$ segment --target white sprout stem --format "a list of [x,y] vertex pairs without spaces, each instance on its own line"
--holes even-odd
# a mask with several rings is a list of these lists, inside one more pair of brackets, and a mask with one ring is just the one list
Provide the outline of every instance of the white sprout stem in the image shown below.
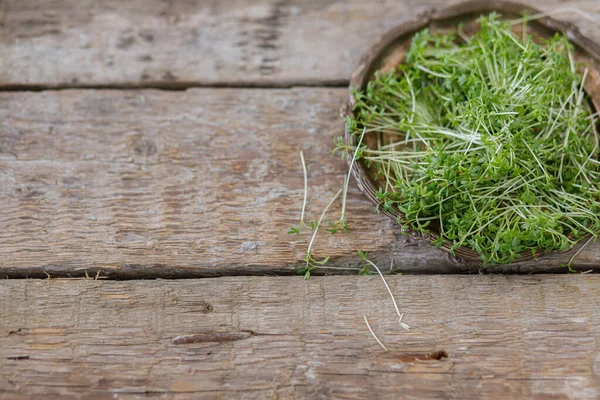
[[532,15],[509,21],[512,25],[539,19],[558,14],[572,13],[584,18],[592,22],[598,22],[598,18],[592,18],[586,13],[576,8],[572,7],[566,7],[553,10]]
[[338,198],[342,191],[342,189],[339,189],[337,193],[335,195],[327,205],[320,216],[315,228],[310,242],[307,250],[307,254],[310,255],[313,243],[316,237],[319,228],[324,217],[326,213],[330,207],[335,201]]
[[[551,179],[548,173],[544,167],[543,165],[535,154],[525,140],[523,140],[523,142],[532,155],[535,160],[544,174],[546,178],[549,181]],[[561,161],[561,170],[562,168],[562,159]]]
[[365,314],[364,317],[363,315],[367,327],[373,337],[384,351],[388,351],[387,347],[384,345],[376,335],[372,329],[370,325],[366,316]]
[[305,210],[307,202],[308,186],[308,181],[307,170],[305,160],[303,153],[303,151],[300,151],[300,156],[302,164],[303,169],[304,181],[304,195],[302,209],[301,213],[300,226],[304,225],[304,222]]
[[427,73],[437,77],[444,78],[451,78],[451,75],[445,74],[437,73],[418,64],[415,64],[415,67]]
[[410,119],[410,123],[413,123],[416,109],[416,101],[415,94],[413,88],[412,83],[405,71],[404,75],[406,79],[409,86],[411,96],[412,104],[412,110]]
[[470,37],[466,35],[462,29],[458,29],[458,32],[457,32],[461,39],[467,43],[470,43],[471,38]]
[[595,236],[591,236],[577,251],[570,259],[568,263],[569,268],[575,259],[582,251],[592,240],[593,239],[595,239]]
[[350,177],[352,173],[353,167],[356,160],[356,157],[363,139],[366,132],[366,127],[365,127],[360,137],[356,148],[351,161],[350,168],[345,180],[343,190],[342,208],[340,220],[343,224],[344,221],[346,204],[347,192],[349,184]]
[[399,317],[399,322],[401,327],[406,330],[408,331],[410,330],[410,326],[403,322],[402,321],[404,314],[400,312],[393,294],[384,277],[379,268],[371,261],[367,259],[364,260],[366,261],[376,269],[380,276],[391,298],[394,305],[396,311]]

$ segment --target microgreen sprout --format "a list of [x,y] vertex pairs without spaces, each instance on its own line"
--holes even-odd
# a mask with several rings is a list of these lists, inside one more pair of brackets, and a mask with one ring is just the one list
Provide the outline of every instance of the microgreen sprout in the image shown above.
[[304,156],[303,151],[300,151],[300,157],[303,170],[304,184],[304,192],[302,208],[300,222],[298,227],[291,227],[287,234],[299,234],[302,228],[305,227],[311,229],[315,229],[315,224],[311,222],[307,224],[305,221],[305,211],[307,202],[308,188],[308,177],[306,164]]
[[594,238],[595,240],[594,236],[590,236],[590,238],[574,253],[565,266],[568,268],[569,272],[573,273],[578,272],[572,268],[572,264],[575,259],[584,249]]
[[531,15],[524,15],[523,17],[509,21],[512,25],[524,23],[526,22],[543,18],[559,14],[567,14],[569,13],[574,14],[591,22],[598,22],[598,19],[592,17],[587,13],[579,9],[572,7],[565,7],[552,10]]
[[558,34],[540,44],[524,31],[521,36],[513,32],[513,24],[541,17],[536,16],[520,21],[503,21],[496,12],[478,19],[480,30],[470,37],[459,28],[460,41],[453,33],[433,33],[426,29],[414,35],[404,63],[394,71],[377,74],[364,90],[352,89],[354,101],[353,116],[346,118],[347,129],[362,140],[364,134],[377,135],[376,148],[345,146],[346,153],[353,150],[366,166],[374,169],[380,179],[379,209],[398,209],[403,215],[399,221],[404,227],[419,232],[437,234],[436,246],[447,245],[451,252],[465,245],[477,252],[486,265],[515,262],[523,254],[568,249],[589,234],[595,239],[600,229],[600,175],[598,117],[586,97],[584,89],[589,71],[574,58],[573,48],[566,37]]
[[397,304],[393,294],[380,270],[375,263],[374,263],[367,258],[368,253],[358,249],[358,254],[361,260],[365,261],[377,271],[381,278],[392,300],[394,307],[399,318],[399,323],[402,328],[406,330],[410,330],[410,326],[402,321],[404,314],[400,312]]
[[330,228],[326,229],[330,233],[334,234],[341,230],[343,232],[348,231],[349,227],[346,222],[345,218],[345,214],[347,198],[347,193],[350,179],[355,162],[361,148],[362,142],[366,131],[366,127],[362,133],[359,139],[355,150],[352,157],[349,170],[345,177],[343,188],[342,199],[342,206],[341,215],[338,221],[334,222],[329,221]]
[[320,216],[314,228],[313,233],[306,252],[305,264],[299,272],[301,274],[303,274],[305,279],[308,279],[312,270],[321,266],[324,266],[329,260],[329,256],[322,260],[317,260],[313,258],[312,251],[312,247],[322,221],[324,217],[328,210],[331,206],[338,198],[342,192],[342,189],[339,189],[338,191],[326,206]]
[[373,337],[377,342],[382,349],[386,352],[389,350],[387,348],[376,335],[372,329],[370,325],[366,316],[365,314],[364,316],[364,320],[369,331]]

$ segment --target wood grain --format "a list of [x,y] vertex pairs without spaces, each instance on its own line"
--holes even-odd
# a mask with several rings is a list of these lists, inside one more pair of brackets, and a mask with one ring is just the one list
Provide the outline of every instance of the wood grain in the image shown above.
[[[16,88],[108,86],[117,87],[185,87],[201,85],[252,85],[271,86],[310,85],[342,85],[346,84],[360,57],[380,35],[389,29],[431,8],[442,8],[452,2],[445,0],[355,0],[351,1],[333,0],[188,0],[184,1],[138,0],[123,2],[119,0],[59,0],[41,2],[37,0],[2,0],[0,4],[0,88]],[[600,3],[588,0],[535,0],[526,3],[544,10],[572,7],[578,8],[592,18],[600,16]],[[599,25],[574,14],[564,14],[557,17],[575,22],[585,34],[598,41],[600,37]]]
[[[0,398],[100,398],[135,399],[145,397],[191,399],[373,398],[484,399],[530,398],[549,399],[596,399],[600,394],[600,277],[591,275],[563,276],[397,276],[387,278],[411,331],[402,330],[386,290],[378,277],[317,277],[304,281],[298,277],[236,277],[196,280],[144,281],[5,280],[0,282]],[[370,335],[364,323],[363,315],[390,351],[385,353]]]
[[[337,110],[346,94],[346,89],[299,88],[295,89],[196,89],[184,91],[132,90],[74,90],[0,93],[0,264],[0,277],[84,276],[101,270],[104,276],[124,278],[143,277],[198,277],[238,274],[294,274],[306,251],[311,232],[292,237],[285,232],[299,220],[303,193],[302,169],[298,152],[305,151],[309,173],[308,218],[315,220],[341,185],[348,166],[338,157],[330,158],[334,137],[343,133]],[[395,271],[423,273],[477,272],[480,267],[458,262],[425,242],[417,242],[401,235],[396,223],[378,214],[353,183],[348,198],[348,219],[353,232],[334,235],[322,231],[313,246],[317,257],[332,256],[330,267],[360,267],[357,249],[370,252],[372,259],[387,270],[393,259]],[[566,271],[558,265],[569,260],[569,253],[521,265],[502,267],[502,272]],[[599,245],[590,243],[575,260],[574,267],[587,269],[600,267]],[[336,204],[328,218],[338,218],[340,207]],[[349,272],[335,269],[326,272]]]

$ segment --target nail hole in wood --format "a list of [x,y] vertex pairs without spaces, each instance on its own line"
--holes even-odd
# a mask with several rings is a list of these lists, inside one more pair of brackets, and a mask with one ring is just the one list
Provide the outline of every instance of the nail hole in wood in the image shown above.
[[430,359],[435,360],[439,360],[444,359],[449,357],[448,353],[444,350],[439,350],[441,351],[435,351],[431,353],[428,354],[427,358]]

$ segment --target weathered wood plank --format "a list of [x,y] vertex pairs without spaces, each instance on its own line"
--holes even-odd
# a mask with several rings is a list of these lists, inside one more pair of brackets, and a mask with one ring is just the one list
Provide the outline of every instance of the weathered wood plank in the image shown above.
[[[139,0],[123,2],[119,0],[60,0],[49,2],[33,0],[5,0],[0,3],[0,87],[129,86],[162,87],[179,87],[193,85],[273,85],[277,86],[339,84],[347,82],[361,55],[385,31],[427,9],[448,6],[449,0],[371,0],[367,1],[317,0],[306,1],[292,0],[193,0],[181,1]],[[587,0],[535,0],[526,3],[545,10],[575,6],[588,14],[600,13],[600,3]],[[597,24],[572,14],[559,17],[575,22],[590,37],[600,40],[600,29]]]
[[[309,169],[309,218],[316,219],[327,202],[341,186],[347,164],[338,158],[329,158],[333,137],[342,133],[337,111],[347,91],[343,89],[307,89],[265,90],[197,89],[180,92],[166,91],[65,90],[36,93],[14,92],[0,93],[0,241],[0,276],[78,276],[103,270],[102,274],[117,277],[185,277],[235,274],[293,273],[300,263],[311,235],[310,231],[294,237],[286,234],[290,225],[298,223],[303,193],[302,169],[297,151],[304,149]],[[396,271],[441,273],[479,270],[456,261],[426,243],[413,241],[401,235],[395,222],[378,215],[353,184],[349,194],[348,219],[354,231],[333,236],[323,230],[317,238],[314,249],[317,256],[332,256],[332,267],[358,267],[357,249],[371,252],[373,260],[387,267],[393,258]],[[533,271],[556,270],[571,254],[546,258],[502,271]],[[577,258],[574,266],[585,269],[600,267],[600,246],[591,244]],[[336,218],[340,209],[336,204],[330,218]]]
[[[600,277],[591,275],[487,276],[398,276],[387,279],[412,331],[401,330],[387,291],[378,277],[317,277],[304,281],[298,277],[238,277],[177,281],[106,281],[40,280],[0,281],[0,399],[41,395],[75,398],[89,396],[129,399],[151,394],[159,398],[301,398],[443,398],[464,399],[551,398],[598,399],[600,384]],[[363,321],[364,314],[390,351],[386,354],[370,335]]]
[[[0,199],[4,203],[0,234],[0,273],[12,276],[45,276],[43,271],[54,274],[82,274],[102,269],[103,273],[116,276],[190,276],[232,273],[293,273],[308,243],[309,235],[287,236],[288,227],[298,222],[303,194],[302,169],[297,151],[305,149],[310,175],[309,216],[314,219],[341,185],[346,167],[342,160],[329,158],[334,136],[342,133],[338,110],[346,91],[342,89],[254,90],[199,89],[182,92],[141,91],[71,91],[0,94],[0,166],[2,173]],[[380,250],[389,256],[393,249],[407,248],[401,255],[413,267],[449,262],[446,256],[437,252],[422,252],[422,247],[398,237],[398,231],[353,189],[349,205],[350,220],[357,232],[333,237],[325,232],[316,243],[315,251],[332,255],[339,267],[359,249]]]

